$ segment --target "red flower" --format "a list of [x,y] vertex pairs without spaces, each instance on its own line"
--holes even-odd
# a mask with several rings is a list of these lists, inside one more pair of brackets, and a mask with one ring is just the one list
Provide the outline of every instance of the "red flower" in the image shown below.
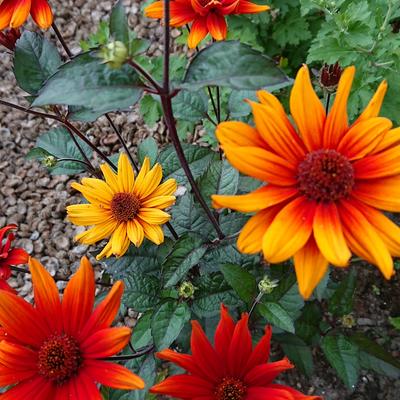
[[21,33],[19,29],[11,29],[5,32],[0,32],[0,45],[2,45],[11,51],[15,51],[16,41],[20,38],[21,34]]
[[[225,16],[232,14],[248,14],[257,13],[268,10],[269,6],[263,6],[255,4],[247,0],[172,0],[170,3],[170,25],[176,27],[180,27],[192,22],[191,30],[188,40],[188,47],[194,48],[205,38],[208,33],[216,40],[220,41],[225,39],[227,34],[227,26]],[[164,0],[160,0],[150,5],[145,9],[145,15],[150,18],[154,18],[158,19],[163,18]]]
[[188,372],[183,374],[170,377],[151,388],[150,393],[167,395],[182,399],[211,400],[314,400],[321,398],[318,396],[307,396],[287,386],[271,383],[281,372],[294,367],[287,358],[276,362],[268,363],[270,350],[271,328],[267,327],[264,335],[253,349],[252,340],[248,325],[248,315],[244,314],[239,322],[235,324],[224,305],[221,305],[221,318],[215,334],[215,346],[212,346],[197,320],[192,322],[192,328],[191,345],[192,355],[178,353],[168,349],[157,353],[158,358],[173,362]]
[[6,226],[0,230],[0,290],[4,290],[12,292],[16,292],[8,284],[6,281],[10,278],[11,272],[10,265],[15,265],[24,264],[28,262],[29,256],[25,250],[21,248],[11,248],[12,241],[15,239],[15,235],[12,232],[8,234],[8,231],[18,228],[13,224]]
[[58,289],[52,277],[37,260],[30,258],[29,263],[34,290],[35,307],[16,295],[0,290],[0,324],[2,328],[0,332],[0,355],[0,386],[15,385],[0,396],[1,400],[103,400],[96,383],[120,389],[132,390],[144,388],[144,381],[123,366],[102,360],[119,352],[128,344],[131,334],[130,328],[125,327],[109,328],[118,311],[123,290],[123,282],[117,282],[102,302],[93,310],[95,293],[95,284],[93,268],[85,256],[78,271],[68,284],[64,292],[63,301],[60,301]]

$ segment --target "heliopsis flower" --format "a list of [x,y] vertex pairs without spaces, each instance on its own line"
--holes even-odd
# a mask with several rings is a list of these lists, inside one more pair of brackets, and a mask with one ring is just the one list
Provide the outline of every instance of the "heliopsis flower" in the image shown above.
[[210,343],[198,321],[192,321],[191,349],[192,355],[183,354],[167,349],[156,354],[158,358],[172,362],[187,371],[186,373],[169,377],[165,380],[149,389],[151,393],[162,394],[181,399],[226,400],[254,400],[258,399],[279,400],[314,400],[321,398],[317,396],[307,396],[287,386],[271,383],[280,373],[294,367],[287,358],[274,362],[268,362],[270,350],[270,343],[272,332],[270,327],[265,328],[265,334],[253,349],[251,334],[248,328],[248,315],[244,314],[239,322],[235,324],[224,305],[221,305],[221,318],[215,333],[214,346]]
[[347,266],[352,252],[378,267],[386,278],[390,279],[394,272],[392,256],[400,256],[400,229],[379,210],[400,211],[400,128],[391,130],[392,121],[378,116],[387,87],[386,82],[382,83],[364,111],[352,125],[348,123],[347,102],[355,72],[354,67],[345,68],[340,80],[335,100],[328,115],[313,89],[307,67],[303,65],[298,74],[290,96],[290,111],[296,125],[291,123],[279,101],[271,94],[264,91],[258,92],[259,102],[250,102],[254,116],[255,128],[242,122],[226,122],[219,125],[216,133],[227,158],[233,166],[243,173],[268,183],[252,193],[236,196],[212,196],[216,208],[226,207],[243,212],[257,212],[244,227],[238,239],[238,249],[245,253],[256,253],[262,250],[266,260],[272,263],[280,263],[293,256],[300,292],[307,299],[325,274],[329,263],[339,267]]
[[43,29],[47,29],[52,25],[53,19],[53,14],[47,0],[4,0],[0,2],[0,30],[7,28],[18,28],[25,23],[30,14],[37,25]]
[[15,238],[15,235],[8,231],[17,229],[17,226],[13,224],[4,227],[0,229],[0,290],[4,290],[14,292],[14,290],[8,285],[7,281],[11,275],[11,271],[10,266],[24,264],[28,262],[29,256],[25,250],[21,248],[11,248],[12,242]]
[[144,237],[158,245],[164,241],[164,236],[161,226],[170,219],[170,215],[162,210],[172,205],[175,201],[173,194],[176,190],[177,185],[175,179],[169,179],[160,185],[163,170],[159,164],[150,169],[150,160],[146,157],[139,173],[135,179],[134,172],[126,154],[121,153],[118,163],[118,171],[116,175],[107,164],[102,164],[101,168],[105,181],[99,179],[87,178],[82,179],[81,184],[73,183],[72,187],[81,192],[90,204],[82,204],[67,206],[69,220],[76,225],[95,225],[90,229],[77,235],[75,239],[85,244],[93,244],[103,239],[110,238],[103,250],[98,254],[97,259],[113,255],[122,256],[127,251],[131,242],[138,247],[142,244]]
[[15,385],[0,396],[4,400],[29,399],[34,400],[79,399],[101,400],[102,398],[96,383],[124,390],[144,389],[144,381],[121,365],[103,360],[121,351],[128,343],[132,332],[127,327],[109,328],[118,311],[123,290],[123,282],[117,282],[102,302],[93,310],[95,294],[94,272],[88,260],[84,256],[80,268],[67,285],[61,303],[57,286],[51,276],[37,260],[30,258],[29,263],[34,291],[35,307],[16,295],[0,290],[0,324],[2,328],[2,340],[0,344],[0,387]]
[[[268,10],[269,6],[255,4],[247,0],[172,0],[170,3],[170,25],[174,27],[180,27],[192,23],[188,40],[188,47],[195,48],[209,33],[215,40],[220,41],[225,39],[227,34],[227,24],[225,18],[226,15],[235,14],[250,14],[257,13]],[[163,18],[164,1],[162,0],[154,3],[145,8],[145,15],[150,18],[160,19]]]

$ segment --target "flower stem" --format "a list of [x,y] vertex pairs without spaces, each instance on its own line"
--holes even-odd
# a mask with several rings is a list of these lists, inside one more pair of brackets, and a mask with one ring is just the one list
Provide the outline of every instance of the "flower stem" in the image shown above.
[[150,345],[140,349],[132,354],[126,355],[117,356],[113,356],[105,358],[100,358],[100,360],[111,361],[128,361],[132,359],[138,358],[144,355],[151,353],[154,349],[154,345]]
[[53,22],[52,27],[54,32],[56,36],[60,42],[62,46],[68,57],[68,58],[72,58],[73,56],[73,54],[69,48],[61,33],[55,23],[56,22]]

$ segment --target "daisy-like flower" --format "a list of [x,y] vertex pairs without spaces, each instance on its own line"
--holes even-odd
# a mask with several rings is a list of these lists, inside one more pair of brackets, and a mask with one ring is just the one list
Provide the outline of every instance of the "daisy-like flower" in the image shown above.
[[214,346],[210,343],[198,321],[192,321],[191,349],[192,355],[183,354],[167,349],[156,354],[158,358],[172,362],[187,371],[187,373],[170,377],[150,389],[151,393],[167,395],[178,399],[227,400],[314,400],[321,398],[318,396],[307,396],[287,386],[271,383],[281,372],[294,367],[287,358],[274,362],[268,362],[270,350],[270,343],[272,332],[270,327],[265,328],[265,334],[253,349],[251,334],[248,328],[248,315],[244,314],[239,322],[235,324],[224,305],[221,305],[221,318],[215,333]]
[[116,282],[104,300],[93,310],[95,294],[94,271],[89,261],[84,257],[77,272],[68,283],[61,303],[57,285],[44,267],[37,260],[30,258],[29,263],[34,291],[35,307],[16,295],[0,290],[0,324],[3,330],[0,345],[0,386],[15,385],[0,396],[2,400],[30,399],[32,400],[79,399],[101,400],[102,398],[96,383],[124,390],[144,389],[144,383],[142,379],[121,365],[102,360],[119,352],[129,343],[131,332],[128,327],[109,328],[118,312],[123,291],[123,282]]
[[131,242],[139,248],[145,237],[159,246],[164,240],[164,236],[161,226],[170,219],[170,215],[162,210],[172,205],[176,201],[173,195],[177,187],[175,179],[169,179],[160,185],[162,174],[162,167],[157,163],[150,170],[150,160],[146,158],[136,179],[131,165],[126,154],[121,153],[118,163],[118,171],[116,175],[107,164],[102,164],[101,168],[105,181],[93,178],[83,178],[80,184],[72,182],[72,187],[81,192],[90,203],[67,206],[69,220],[76,225],[95,225],[90,229],[77,235],[76,240],[89,245],[110,237],[109,241],[102,251],[98,254],[97,259],[113,255],[120,256],[126,253]]
[[[220,41],[225,39],[227,34],[227,25],[225,17],[231,14],[253,14],[268,10],[270,6],[255,4],[247,0],[172,0],[170,3],[170,25],[174,27],[181,27],[186,25],[192,23],[188,40],[188,47],[195,48],[209,33],[215,40]],[[154,3],[145,8],[145,15],[150,18],[163,19],[164,1],[162,0]]]
[[7,28],[18,28],[24,24],[28,18],[30,14],[37,25],[42,29],[47,29],[52,25],[53,19],[53,14],[47,0],[4,0],[0,2],[0,30]]
[[249,102],[253,111],[255,127],[239,122],[226,122],[219,125],[216,133],[227,158],[233,166],[243,173],[268,183],[250,194],[235,196],[213,196],[214,206],[218,208],[226,207],[243,212],[257,212],[244,227],[238,239],[238,249],[245,253],[256,253],[262,250],[266,260],[272,263],[280,263],[293,256],[300,292],[304,298],[308,298],[324,275],[329,263],[339,267],[347,266],[352,252],[378,267],[387,280],[394,274],[392,256],[400,256],[400,229],[379,210],[400,211],[400,128],[391,130],[392,124],[390,120],[378,116],[387,87],[386,82],[382,82],[369,104],[356,121],[349,126],[347,112],[347,102],[355,72],[354,66],[345,69],[340,80],[335,100],[328,115],[313,89],[307,66],[303,66],[298,73],[290,97],[291,114],[296,126],[291,123],[279,101],[271,94],[264,91],[258,92],[259,102]]
[[25,250],[21,248],[12,248],[12,242],[15,238],[15,234],[9,231],[17,229],[17,225],[11,224],[0,229],[0,290],[4,290],[12,292],[16,292],[8,285],[7,281],[11,275],[11,271],[10,266],[24,264],[28,262],[29,256]]

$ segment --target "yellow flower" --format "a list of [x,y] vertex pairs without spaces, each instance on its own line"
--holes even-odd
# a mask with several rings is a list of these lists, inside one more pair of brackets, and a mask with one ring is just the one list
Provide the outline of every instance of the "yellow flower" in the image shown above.
[[162,210],[174,204],[175,200],[176,183],[175,179],[169,179],[160,185],[162,174],[162,167],[158,163],[150,170],[150,160],[146,157],[137,178],[126,155],[122,153],[119,158],[117,175],[106,163],[100,166],[105,179],[83,178],[81,184],[73,182],[72,187],[81,192],[90,204],[83,204],[71,205],[67,207],[69,220],[76,225],[94,226],[88,230],[77,235],[75,239],[89,245],[110,237],[108,243],[97,257],[99,259],[113,255],[120,256],[126,253],[131,241],[137,248],[141,245],[145,237],[158,245],[165,241],[161,225],[165,223],[170,219],[170,215]]

